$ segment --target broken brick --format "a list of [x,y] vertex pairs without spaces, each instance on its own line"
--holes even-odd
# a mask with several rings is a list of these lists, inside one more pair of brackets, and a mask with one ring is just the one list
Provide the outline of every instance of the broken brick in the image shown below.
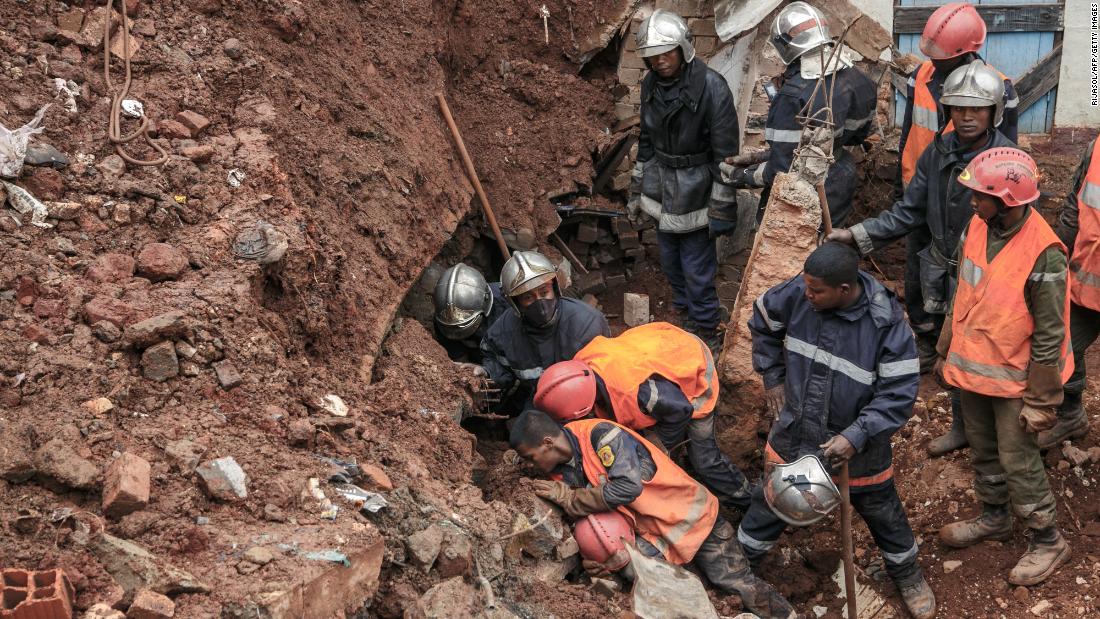
[[599,237],[599,228],[597,223],[593,221],[584,221],[579,224],[577,230],[576,239],[582,243],[595,243]]
[[36,324],[30,324],[24,329],[22,334],[25,339],[40,345],[45,345],[49,343],[50,335],[48,331]]
[[103,494],[103,510],[108,517],[117,518],[145,508],[148,503],[150,495],[150,476],[151,468],[149,462],[134,454],[126,452],[114,461],[106,470]]
[[95,282],[126,282],[132,278],[136,267],[136,261],[129,254],[107,253],[98,256],[88,268],[84,276]]
[[393,490],[394,486],[389,476],[380,467],[368,463],[364,463],[359,465],[363,474],[369,481],[369,485],[374,489],[389,491]]
[[56,299],[48,299],[39,297],[35,302],[33,310],[36,317],[43,319],[59,316],[64,312],[64,304],[62,300]]
[[180,112],[176,115],[175,120],[187,128],[190,132],[189,137],[195,138],[211,124],[209,120],[205,116],[189,110]]
[[120,328],[137,321],[137,310],[126,302],[107,296],[97,296],[83,306],[83,311],[86,322],[93,325],[101,321],[107,321]]
[[15,619],[68,619],[73,613],[74,588],[62,569],[57,569],[42,571],[31,571],[20,569],[4,569],[0,574],[0,617]]
[[191,132],[189,128],[176,120],[166,119],[157,123],[157,132],[160,137],[182,139],[186,139],[191,137]]
[[640,247],[639,234],[631,230],[630,232],[621,234],[619,237],[619,247],[624,250],[634,249]]
[[126,614],[127,619],[173,619],[175,611],[175,603],[166,596],[144,588],[135,595],[134,600]]
[[126,344],[139,348],[144,348],[163,340],[183,338],[188,332],[187,316],[185,312],[177,310],[146,319],[126,327],[124,337]]
[[143,247],[137,258],[137,270],[139,274],[154,282],[177,279],[187,270],[189,263],[183,252],[171,245],[164,243],[151,243]]

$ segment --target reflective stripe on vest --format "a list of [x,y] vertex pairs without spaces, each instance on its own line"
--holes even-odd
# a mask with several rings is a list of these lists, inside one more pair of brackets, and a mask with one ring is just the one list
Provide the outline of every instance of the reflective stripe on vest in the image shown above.
[[[863,487],[875,485],[883,483],[889,480],[893,477],[893,468],[891,464],[887,469],[877,474],[870,476],[858,477],[849,479],[849,487]],[[768,442],[765,446],[765,454],[766,462],[772,464],[787,464],[778,454]],[[839,482],[839,476],[831,476],[834,482]]]
[[[1064,247],[1038,212],[1031,211],[1020,229],[989,263],[986,259],[988,228],[980,218],[973,217],[965,234],[959,280],[953,310],[951,343],[944,370],[944,377],[951,384],[971,392],[993,397],[1021,398],[1027,386],[1034,321],[1025,301],[1025,287],[1037,259],[1049,246]],[[1065,334],[1061,348],[1060,370],[1063,383],[1073,372],[1073,362],[1069,342],[1069,297],[1067,293],[1064,308]]]
[[[925,61],[919,68],[914,81],[914,93],[912,103],[912,121],[901,160],[903,182],[907,185],[914,175],[919,157],[933,141],[939,127],[938,103],[927,86],[934,72],[934,66],[931,61]],[[944,133],[954,130],[949,120]]]
[[[665,322],[656,322],[632,328],[613,338],[597,336],[575,355],[573,359],[585,362],[604,380],[613,408],[613,417],[606,411],[596,411],[601,417],[610,418],[631,429],[640,430],[654,425],[656,420],[641,410],[638,403],[638,388],[655,374],[675,383],[689,400],[693,408],[693,419],[705,417],[713,412],[719,396],[719,382],[716,377],[713,357],[708,347],[696,336]],[[651,387],[651,394],[655,397],[657,391]]]
[[1070,264],[1072,273],[1070,287],[1071,301],[1077,305],[1100,311],[1100,139],[1095,139],[1092,146],[1091,161],[1078,194],[1078,229]]
[[670,563],[681,565],[690,562],[703,542],[711,533],[718,514],[718,501],[706,488],[693,479],[652,444],[630,429],[609,421],[594,419],[569,422],[565,427],[577,437],[585,477],[594,487],[607,482],[606,470],[592,445],[591,433],[598,424],[610,424],[614,426],[601,443],[607,443],[620,432],[626,432],[645,447],[656,464],[656,471],[652,479],[642,482],[642,493],[632,502],[617,508],[634,526],[636,532],[660,550]]

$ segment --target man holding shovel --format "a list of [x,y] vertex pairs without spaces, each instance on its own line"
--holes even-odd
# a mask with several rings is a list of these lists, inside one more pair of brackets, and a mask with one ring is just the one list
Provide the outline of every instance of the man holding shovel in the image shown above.
[[[918,547],[893,480],[891,436],[910,418],[918,389],[919,367],[913,333],[894,294],[869,275],[860,271],[857,251],[841,243],[827,242],[808,256],[803,273],[775,287],[757,299],[749,325],[753,339],[753,366],[762,375],[768,408],[776,417],[766,447],[767,472],[807,455],[819,454],[836,466],[847,462],[850,468],[851,504],[864,520],[881,551],[887,571],[894,580],[911,615],[917,619],[932,619],[936,611],[935,597],[917,562]],[[757,562],[773,547],[788,523],[798,519],[781,513],[782,505],[769,506],[760,487],[738,529],[738,539],[750,561]]]

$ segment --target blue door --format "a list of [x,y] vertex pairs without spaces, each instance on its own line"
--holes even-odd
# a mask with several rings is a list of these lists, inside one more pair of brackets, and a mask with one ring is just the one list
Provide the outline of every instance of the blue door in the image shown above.
[[[1015,82],[1035,64],[1052,50],[1055,44],[1055,32],[989,32],[985,45],[979,52],[983,59]],[[1020,110],[1019,123],[1019,133],[1048,133],[1052,126],[1057,88],[1056,86],[1025,110]],[[898,49],[903,53],[911,53],[924,58],[919,49],[920,34],[900,34],[895,37]],[[1057,0],[970,0],[973,5],[994,4],[998,5],[1019,4],[1058,4]],[[940,0],[897,0],[898,6],[940,6],[947,3]],[[895,124],[902,125],[904,107],[904,93],[895,92],[896,110]]]

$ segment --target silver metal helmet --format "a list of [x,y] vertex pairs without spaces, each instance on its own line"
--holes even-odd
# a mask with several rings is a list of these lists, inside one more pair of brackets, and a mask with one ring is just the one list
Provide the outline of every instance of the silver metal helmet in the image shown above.
[[484,277],[478,270],[459,262],[445,271],[437,282],[434,292],[435,320],[443,334],[449,339],[462,340],[476,332],[481,323],[490,312],[493,302],[493,296],[490,288]]
[[818,456],[806,455],[791,463],[772,465],[765,479],[764,494],[767,503],[774,513],[787,523],[796,526],[805,526],[819,521],[842,502],[840,493]]
[[827,21],[823,14],[818,9],[803,2],[797,1],[789,4],[780,11],[772,25],[771,36],[769,40],[780,56],[785,65],[789,65],[804,54],[817,49],[832,42]]
[[556,280],[557,270],[553,263],[544,255],[535,251],[515,251],[501,270],[501,284],[504,295],[510,299],[536,288],[549,281]]
[[683,55],[683,62],[687,63],[692,61],[695,56],[691,32],[685,20],[677,14],[663,9],[657,9],[641,23],[636,36],[638,57],[645,58],[659,55],[679,47]]
[[980,60],[975,60],[970,63],[959,67],[952,71],[944,81],[942,94],[939,101],[942,106],[982,107],[995,106],[993,123],[993,127],[1000,126],[1003,117],[1005,85],[1004,80],[998,72]]

